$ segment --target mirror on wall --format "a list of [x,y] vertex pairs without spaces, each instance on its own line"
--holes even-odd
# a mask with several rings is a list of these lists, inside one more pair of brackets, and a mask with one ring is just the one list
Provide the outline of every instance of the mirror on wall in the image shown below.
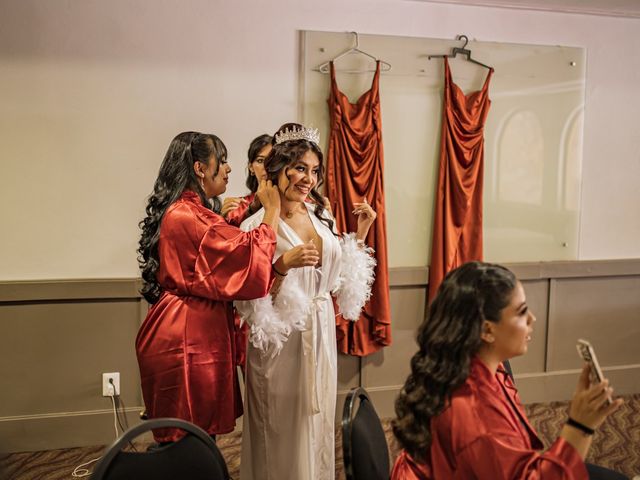
[[[473,53],[473,58],[496,69],[490,84],[491,106],[485,130],[484,217],[484,258],[489,262],[526,262],[577,259],[578,245],[586,52],[583,48],[555,46],[526,45],[471,41],[467,46]],[[438,169],[444,74],[443,60],[428,56],[449,53],[453,47],[462,47],[462,41],[375,35],[359,35],[359,48],[391,65],[391,71],[381,73],[380,85],[385,169],[384,173],[390,267],[416,267],[429,265],[434,198]],[[354,46],[355,35],[348,32],[341,33],[306,31],[301,33],[300,77],[300,117],[305,123],[319,128],[325,152],[329,125],[327,102],[330,85],[330,75],[318,71],[318,66]],[[354,102],[371,87],[375,62],[365,55],[346,55],[336,63],[338,88]],[[467,94],[482,87],[488,70],[459,57],[449,61],[454,82]]]

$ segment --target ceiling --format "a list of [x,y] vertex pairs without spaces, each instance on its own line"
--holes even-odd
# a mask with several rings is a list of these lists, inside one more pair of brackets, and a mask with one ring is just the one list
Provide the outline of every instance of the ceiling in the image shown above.
[[443,3],[494,7],[559,12],[635,18],[640,18],[640,0],[420,0],[435,3]]

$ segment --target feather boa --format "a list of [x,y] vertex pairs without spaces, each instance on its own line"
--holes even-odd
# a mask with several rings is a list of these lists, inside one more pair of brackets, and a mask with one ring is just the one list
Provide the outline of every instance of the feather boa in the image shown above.
[[359,318],[362,309],[371,296],[371,287],[375,278],[374,270],[376,263],[372,248],[359,245],[354,233],[344,235],[341,239],[342,259],[340,279],[338,287],[334,292],[338,306],[344,318],[355,321]]
[[270,353],[273,358],[279,353],[293,330],[306,330],[310,309],[310,300],[300,287],[295,281],[285,278],[274,301],[271,294],[255,300],[234,302],[242,321],[246,321],[250,326],[249,340],[254,347],[265,353]]

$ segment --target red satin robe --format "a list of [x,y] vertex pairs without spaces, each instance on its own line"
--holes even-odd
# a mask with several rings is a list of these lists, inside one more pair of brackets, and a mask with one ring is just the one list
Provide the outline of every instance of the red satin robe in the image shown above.
[[[212,434],[229,433],[235,428],[235,419],[242,414],[242,403],[235,365],[234,317],[231,301],[260,298],[266,295],[272,283],[271,265],[277,239],[272,228],[264,224],[250,232],[243,232],[203,206],[198,195],[186,190],[178,200],[168,208],[162,221],[158,246],[160,263],[157,278],[163,290],[161,297],[150,309],[137,335],[136,346],[145,406],[150,418],[177,417],[194,423]],[[155,431],[156,442],[175,441],[185,434],[181,430],[166,429]]]
[[573,446],[559,437],[548,450],[541,452],[543,445],[527,418],[514,385],[503,368],[499,368],[495,376],[479,359],[473,358],[469,378],[452,396],[451,405],[431,421],[432,440],[427,463],[418,463],[403,450],[396,460],[392,474],[392,480],[474,480],[538,480],[589,480],[585,464]]
[[256,193],[251,193],[243,197],[244,202],[241,202],[239,206],[235,209],[227,213],[226,220],[228,224],[234,225],[239,227],[242,222],[248,217],[248,210],[250,205],[253,201],[255,197]]

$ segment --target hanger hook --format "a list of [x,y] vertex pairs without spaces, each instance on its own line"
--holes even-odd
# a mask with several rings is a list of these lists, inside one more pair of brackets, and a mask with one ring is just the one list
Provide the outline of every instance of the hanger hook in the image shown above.
[[358,33],[354,31],[353,31],[349,33],[352,33],[355,37],[355,48],[358,49],[359,47],[359,40]]
[[466,45],[467,45],[469,40],[467,36],[465,35],[458,35],[458,40],[464,40],[464,42],[463,46],[460,48],[465,49]]

